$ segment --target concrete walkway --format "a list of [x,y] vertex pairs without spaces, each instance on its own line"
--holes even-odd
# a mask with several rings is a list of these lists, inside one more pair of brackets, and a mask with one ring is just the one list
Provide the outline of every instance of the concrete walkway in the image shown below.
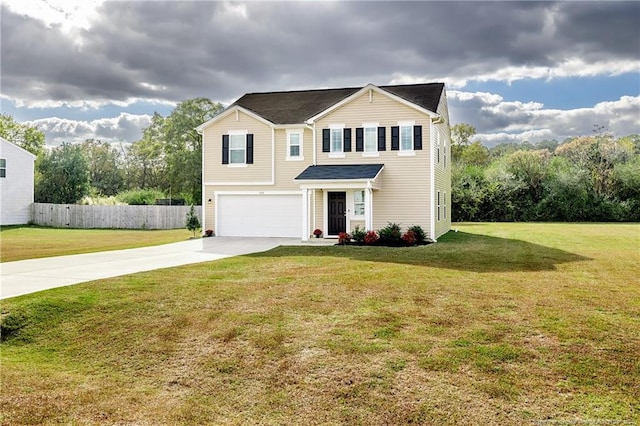
[[0,263],[0,277],[1,281],[0,300],[34,292],[100,279],[146,271],[215,260],[233,256],[266,251],[281,245],[301,245],[301,240],[294,238],[255,238],[233,237],[217,237],[197,239],[158,246],[55,257]]

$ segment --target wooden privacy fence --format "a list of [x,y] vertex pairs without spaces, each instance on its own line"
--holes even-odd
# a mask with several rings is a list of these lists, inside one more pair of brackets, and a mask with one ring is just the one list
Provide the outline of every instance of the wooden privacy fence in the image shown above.
[[[62,204],[34,203],[32,215],[33,223],[43,226],[78,228],[109,228],[132,229],[173,229],[186,227],[186,216],[191,206],[131,205],[86,205]],[[202,224],[202,206],[195,206],[195,211]]]

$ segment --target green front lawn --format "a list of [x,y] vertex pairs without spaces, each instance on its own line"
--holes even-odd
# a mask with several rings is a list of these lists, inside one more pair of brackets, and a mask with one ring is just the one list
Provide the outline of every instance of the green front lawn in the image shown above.
[[0,261],[5,262],[46,257],[133,248],[157,245],[187,240],[192,234],[185,229],[163,230],[80,229],[71,229],[51,228],[32,226],[13,226],[0,228]]
[[62,288],[2,301],[3,321],[11,326],[2,345],[0,413],[2,424],[456,424],[501,425],[598,423],[635,424],[640,422],[640,290],[638,275],[640,226],[633,224],[511,224],[462,224],[435,244],[416,248],[350,247],[282,247],[265,253],[133,275]]

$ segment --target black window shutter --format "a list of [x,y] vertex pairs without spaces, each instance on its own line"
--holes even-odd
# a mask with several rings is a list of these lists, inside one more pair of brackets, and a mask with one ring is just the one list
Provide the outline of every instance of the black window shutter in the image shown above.
[[253,149],[254,145],[253,140],[253,134],[247,134],[246,137],[246,164],[253,164]]
[[414,150],[422,150],[422,127],[421,125],[418,125],[414,126]]
[[392,126],[391,129],[391,150],[395,150],[395,151],[399,150],[399,126]]
[[344,152],[351,152],[351,130],[350,128],[346,128],[342,130],[344,131],[343,132]]
[[229,135],[222,135],[222,164],[229,164]]
[[322,152],[330,152],[330,129],[323,129],[322,136]]
[[378,151],[385,151],[386,149],[386,127],[378,127]]
[[362,128],[356,128],[356,152],[360,152],[364,151],[364,140],[363,142],[364,134],[364,129]]

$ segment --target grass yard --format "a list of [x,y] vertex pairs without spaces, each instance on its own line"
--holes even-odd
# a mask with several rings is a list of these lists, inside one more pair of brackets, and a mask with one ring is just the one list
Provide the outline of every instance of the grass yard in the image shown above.
[[435,244],[417,248],[347,247],[283,247],[264,253],[92,282],[2,301],[3,329],[0,408],[2,424],[345,424],[378,425],[397,424],[558,425],[581,424],[636,424],[640,422],[640,289],[638,274],[640,226],[633,224],[462,224]]
[[157,245],[187,240],[193,234],[185,229],[167,230],[125,230],[103,229],[71,229],[51,228],[32,226],[11,226],[0,229],[0,261],[5,262],[46,257],[133,248]]

